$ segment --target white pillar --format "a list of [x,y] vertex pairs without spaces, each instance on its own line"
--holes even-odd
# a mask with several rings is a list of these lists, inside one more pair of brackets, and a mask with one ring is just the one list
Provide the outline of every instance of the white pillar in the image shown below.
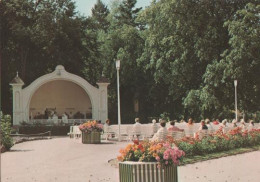
[[104,122],[105,124],[105,122],[108,118],[108,103],[107,88],[109,84],[110,83],[98,83],[100,82],[97,83],[99,87],[99,118],[103,124]]
[[13,94],[13,125],[19,125],[20,123],[21,122],[25,120],[25,114],[23,108],[23,100],[22,87],[24,84],[22,80],[18,77],[18,73],[16,77],[10,84],[12,86]]

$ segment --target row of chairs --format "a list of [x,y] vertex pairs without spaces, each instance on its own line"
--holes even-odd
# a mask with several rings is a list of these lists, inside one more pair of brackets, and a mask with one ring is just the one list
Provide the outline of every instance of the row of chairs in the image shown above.
[[[142,130],[142,131],[137,133],[133,131],[133,127],[132,126],[128,126],[126,127],[122,127],[120,130],[120,134],[121,140],[130,141],[131,141],[138,138],[139,140],[143,140],[147,138],[151,138],[153,135],[152,131],[148,130]],[[118,134],[119,128],[117,126],[113,126],[112,128],[111,126],[109,130],[104,132],[103,136],[108,136],[106,135],[115,136],[115,138],[118,138]],[[114,135],[111,135],[112,134]]]
[[[153,134],[151,130],[144,130],[140,133],[136,133],[133,131],[131,126],[129,126],[121,129],[120,132],[121,140],[130,141],[131,141],[135,139],[143,140],[145,139],[149,139],[153,137]],[[173,131],[168,133],[168,136],[171,136],[176,139],[179,139],[185,136],[195,136],[195,131],[187,130],[182,132],[180,131]],[[113,127],[103,133],[101,137],[102,139],[106,139],[106,140],[114,138],[115,139],[119,138],[118,137],[118,127]],[[68,134],[70,138],[80,138],[81,136],[81,132],[78,126],[70,126],[70,131]],[[212,132],[208,131],[202,131],[200,132],[199,133],[199,137],[201,138],[210,134]]]

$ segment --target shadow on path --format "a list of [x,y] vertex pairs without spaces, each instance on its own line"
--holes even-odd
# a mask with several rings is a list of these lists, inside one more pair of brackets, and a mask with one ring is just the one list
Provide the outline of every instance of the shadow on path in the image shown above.
[[18,149],[19,150],[16,149],[12,150],[12,149],[9,151],[7,152],[26,152],[35,151],[31,149],[20,150]]
[[102,143],[94,144],[82,144],[85,145],[100,145],[113,144],[117,144],[114,142],[100,142]]

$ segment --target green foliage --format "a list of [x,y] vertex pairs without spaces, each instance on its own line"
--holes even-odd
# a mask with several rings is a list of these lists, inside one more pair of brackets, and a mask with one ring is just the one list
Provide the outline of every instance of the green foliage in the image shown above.
[[193,145],[193,144],[185,142],[180,142],[178,145],[178,147],[179,149],[184,151],[185,153],[185,155],[189,156],[194,154],[196,152],[194,151],[195,149]]
[[107,31],[107,30],[109,27],[109,23],[107,19],[108,13],[109,15],[109,10],[105,4],[104,6],[104,4],[101,0],[97,0],[97,2],[92,9],[92,14],[91,19],[93,22],[95,26],[94,28],[97,30],[102,30]]
[[3,115],[1,118],[1,132],[2,136],[1,136],[2,141],[2,145],[4,146],[6,150],[8,150],[12,147],[14,143],[13,144],[13,140],[10,136],[12,130],[11,127],[11,116],[9,115]]
[[162,112],[164,113],[160,114],[160,117],[161,119],[166,121],[166,122],[170,121],[170,113],[166,112]]
[[[135,7],[136,0],[113,1],[110,10],[99,0],[93,8],[91,17],[83,17],[77,14],[73,0],[44,0],[40,1],[26,0],[0,1],[0,30],[1,34],[0,49],[0,54],[4,68],[2,76],[3,94],[3,109],[11,113],[12,107],[11,93],[9,84],[18,69],[22,79],[27,85],[40,76],[49,72],[54,69],[56,65],[61,64],[69,71],[85,78],[92,84],[96,83],[102,73],[110,80],[109,95],[109,117],[113,124],[117,119],[117,105],[115,60],[121,59],[120,82],[122,119],[123,123],[133,121],[134,117],[141,117],[144,122],[150,115],[158,117],[161,113],[167,112],[172,119],[184,119],[191,116],[196,120],[203,118],[229,118],[234,117],[234,79],[238,79],[238,110],[244,113],[251,119],[259,120],[259,114],[255,114],[260,110],[260,78],[255,75],[260,72],[260,44],[259,5],[258,1],[252,0],[229,1],[225,0],[210,1],[172,0],[154,1],[144,10]],[[137,100],[139,104],[139,112],[135,112],[133,105]]]
[[[259,85],[258,78],[254,79],[253,75],[258,72],[259,66],[259,37],[259,11],[253,1],[249,0],[237,1],[197,1],[183,0],[179,1],[171,0],[166,0],[153,3],[140,14],[138,20],[147,24],[147,28],[144,32],[145,46],[142,56],[139,60],[144,69],[152,71],[156,84],[155,89],[163,88],[168,91],[163,96],[155,95],[156,99],[172,108],[171,103],[177,103],[174,115],[194,115],[195,118],[212,117],[218,118],[229,117],[233,108],[234,98],[234,91],[233,80],[238,79],[240,83],[238,90],[239,106],[239,110],[259,110],[259,103],[257,107],[255,102],[259,102]],[[252,3],[247,5],[248,1]],[[233,54],[226,57],[233,52]]]
[[[2,94],[5,99],[3,101],[3,111],[7,110],[11,113],[11,95],[9,82],[13,79],[17,71],[19,71],[19,75],[23,80],[27,86],[35,79],[53,70],[57,65],[62,64],[68,71],[87,78],[90,83],[95,83],[101,74],[100,65],[95,63],[98,59],[98,47],[96,41],[96,36],[84,30],[89,28],[93,25],[83,17],[76,15],[74,3],[70,0],[48,0],[40,1],[24,0],[16,1],[12,0],[10,1],[1,1],[0,5],[1,43],[1,51],[3,71],[3,92]],[[82,68],[91,67],[87,72]]]
[[229,47],[223,52],[221,61],[216,61],[207,66],[204,76],[203,74],[205,87],[201,90],[203,95],[208,95],[215,100],[212,102],[204,103],[204,107],[208,110],[215,107],[216,111],[220,113],[222,109],[225,111],[233,109],[233,104],[232,106],[234,96],[233,89],[234,89],[233,80],[238,79],[238,97],[239,109],[246,112],[250,111],[254,112],[259,111],[260,89],[259,90],[260,83],[259,78],[255,77],[255,73],[259,72],[260,56],[259,48],[260,42],[259,38],[260,34],[259,13],[259,7],[251,2],[241,9],[236,11],[233,17],[224,23],[224,28],[226,28],[230,37],[229,42]]
[[117,22],[118,25],[125,25],[123,24],[134,26],[134,27],[138,25],[137,24],[135,21],[136,18],[138,13],[142,8],[134,8],[136,4],[137,0],[123,0],[121,4],[119,5],[118,9],[117,13],[118,12],[115,16],[115,17],[118,21]]

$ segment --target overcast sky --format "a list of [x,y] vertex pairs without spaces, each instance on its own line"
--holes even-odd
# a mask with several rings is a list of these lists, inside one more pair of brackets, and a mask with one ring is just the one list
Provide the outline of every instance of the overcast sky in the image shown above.
[[[76,2],[77,10],[82,14],[86,16],[90,16],[91,14],[91,10],[94,5],[97,1],[98,0],[73,0]],[[136,8],[137,7],[145,7],[149,5],[152,0],[137,0]],[[102,0],[103,3],[107,5],[109,5],[111,1],[114,1],[112,0]],[[117,0],[119,1],[121,0]]]

